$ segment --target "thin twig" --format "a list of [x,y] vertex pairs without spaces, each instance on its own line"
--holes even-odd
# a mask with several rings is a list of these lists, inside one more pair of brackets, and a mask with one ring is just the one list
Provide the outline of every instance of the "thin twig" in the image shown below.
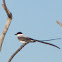
[[7,15],[8,16],[7,21],[3,30],[0,37],[0,52],[1,50],[2,44],[5,36],[10,25],[12,18],[12,14],[8,9],[6,6],[5,1],[6,0],[3,0],[3,2],[2,6],[4,9]]
[[18,48],[20,49],[17,49],[15,53],[11,56],[8,62],[12,62],[11,61],[16,54],[28,43],[25,43]]
[[62,23],[60,21],[56,20],[56,21],[62,28]]

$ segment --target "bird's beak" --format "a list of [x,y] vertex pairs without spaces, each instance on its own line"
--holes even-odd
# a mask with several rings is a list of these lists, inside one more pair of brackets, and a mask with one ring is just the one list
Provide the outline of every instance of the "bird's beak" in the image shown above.
[[16,34],[15,34],[13,35],[18,35]]

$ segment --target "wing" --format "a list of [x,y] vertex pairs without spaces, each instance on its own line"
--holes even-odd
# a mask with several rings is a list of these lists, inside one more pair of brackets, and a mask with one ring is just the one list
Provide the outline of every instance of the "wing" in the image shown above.
[[24,41],[28,43],[30,42],[34,42],[34,39],[27,37],[19,37],[17,38],[21,41]]

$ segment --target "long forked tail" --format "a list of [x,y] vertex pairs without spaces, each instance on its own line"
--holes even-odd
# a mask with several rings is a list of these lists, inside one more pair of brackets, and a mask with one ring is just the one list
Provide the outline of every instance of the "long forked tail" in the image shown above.
[[42,41],[36,40],[38,42],[50,45],[55,47],[59,49],[61,48],[53,44]]

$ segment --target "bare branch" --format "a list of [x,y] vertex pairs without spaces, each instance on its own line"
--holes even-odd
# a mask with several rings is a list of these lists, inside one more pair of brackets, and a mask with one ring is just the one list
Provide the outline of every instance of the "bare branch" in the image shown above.
[[10,58],[8,62],[12,62],[11,61],[16,54],[26,45],[28,44],[26,43],[25,43],[18,48],[20,49],[17,49],[17,50]]
[[5,0],[3,0],[3,2],[2,6],[7,14],[8,17],[12,19],[12,14],[8,9],[5,3]]
[[6,24],[4,28],[0,37],[0,52],[1,50],[2,44],[5,36],[10,25],[12,18],[12,14],[8,9],[6,6],[5,1],[6,0],[3,0],[3,2],[2,6],[4,9],[8,17],[7,20]]
[[56,21],[62,28],[62,23],[57,20]]

